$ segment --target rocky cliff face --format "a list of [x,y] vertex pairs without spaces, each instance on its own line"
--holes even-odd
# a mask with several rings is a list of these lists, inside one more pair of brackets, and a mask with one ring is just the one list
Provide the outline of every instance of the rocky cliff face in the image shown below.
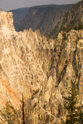
[[45,5],[43,6],[38,6],[29,8],[29,9],[26,15],[20,23],[16,29],[18,30],[22,30],[32,28],[33,30],[34,31],[38,29],[40,30],[41,34],[45,34],[46,36],[53,28],[54,30],[54,28],[57,24],[62,15],[70,8],[71,8],[72,5]]
[[53,40],[46,41],[48,40],[44,37],[41,37],[41,36],[39,32],[40,31],[32,32],[31,28],[29,31],[19,32],[15,32],[13,25],[12,17],[12,13],[1,12],[0,22],[1,26],[0,33],[0,70],[2,83],[3,82],[7,81],[6,82],[10,88],[15,88],[13,89],[21,92],[22,88],[22,85],[29,85],[33,87],[33,88],[38,87],[35,85],[38,85],[46,79],[49,72],[50,61],[47,60],[51,60],[51,55],[50,50],[53,49],[54,45],[53,46],[54,42]]
[[31,30],[26,30],[23,32],[16,32],[13,26],[12,13],[9,13],[1,11],[0,14],[0,102],[1,106],[4,105],[7,101],[11,101],[12,105],[18,109],[21,105],[22,94],[23,94],[27,110],[28,111],[26,115],[26,123],[29,122],[29,124],[48,124],[46,123],[53,124],[62,124],[64,119],[65,119],[65,110],[63,106],[64,104],[63,95],[67,95],[66,94],[68,90],[71,85],[71,80],[75,80],[78,90],[78,98],[81,104],[83,104],[83,90],[82,92],[83,86],[83,30],[79,30],[79,31],[72,30],[68,33],[64,32],[59,33],[59,34],[56,40],[47,40],[47,38],[40,35],[39,31],[34,32],[30,29]]
[[13,13],[14,23],[15,29],[17,29],[20,23],[24,18],[28,12],[29,8],[27,7],[28,8],[23,8],[12,10],[9,11]]
[[55,27],[49,34],[48,36],[51,38],[55,38],[58,34],[59,32],[63,30],[68,31],[74,29],[76,30],[83,29],[83,1],[81,1],[77,3],[70,8],[64,15],[65,16],[62,16],[58,23]]

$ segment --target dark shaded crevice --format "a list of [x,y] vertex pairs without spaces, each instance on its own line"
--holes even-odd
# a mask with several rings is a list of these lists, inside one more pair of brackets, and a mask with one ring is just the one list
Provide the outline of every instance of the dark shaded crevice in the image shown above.
[[59,85],[59,84],[64,77],[66,72],[68,61],[66,59],[65,63],[65,67],[64,65],[63,69],[59,75],[57,79],[57,83],[55,84]]
[[[80,84],[81,71],[80,72],[81,69],[80,58],[77,52],[77,44],[79,40],[78,38],[76,41],[76,51],[75,49],[74,54],[72,64],[75,74],[75,77],[77,80],[76,84],[77,83],[78,94],[79,92],[79,84],[80,86],[79,82]],[[76,58],[76,56],[78,60],[78,64]]]
[[[62,43],[60,47],[60,51],[57,56],[58,56],[58,61],[56,66],[56,70],[57,74],[56,72],[56,76],[57,78],[59,74],[58,71],[58,67],[61,61],[60,60],[63,52],[62,52],[66,46],[65,40],[66,42],[67,38],[67,37],[64,33],[63,35],[63,39]],[[67,61],[67,60],[66,59],[66,61]]]
[[78,68],[76,59],[77,51],[76,49],[74,52],[74,54],[72,63],[73,69],[74,69],[76,78],[78,77]]
[[[51,60],[50,68],[51,72],[51,75],[55,74],[53,73],[55,69],[55,65],[54,65],[56,60],[57,63],[56,68],[57,71],[56,76],[57,78],[58,76],[58,68],[57,70],[59,63],[60,65],[60,60],[62,53],[62,52],[66,46],[65,40],[67,40],[67,37],[65,33],[63,33],[63,39],[61,45],[57,46],[56,44],[58,43],[55,43],[55,47],[53,51],[52,49],[50,52],[52,57]],[[58,47],[59,48],[60,46],[60,51],[58,53],[57,48]],[[58,56],[58,59],[56,59],[56,56]]]
[[55,68],[55,63],[56,51],[56,46],[55,49],[50,51],[51,53],[52,58],[51,58],[50,71],[50,75],[52,75],[53,76]]
[[79,93],[80,82],[81,72],[81,65],[79,55],[78,57],[78,61],[79,59],[78,64],[78,80],[77,84],[78,92]]

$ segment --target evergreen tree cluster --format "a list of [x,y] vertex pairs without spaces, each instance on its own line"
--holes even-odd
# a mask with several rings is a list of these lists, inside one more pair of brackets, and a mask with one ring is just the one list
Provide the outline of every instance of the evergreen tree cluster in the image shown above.
[[73,83],[72,81],[72,85],[70,91],[68,92],[68,96],[66,97],[64,97],[65,103],[65,107],[67,111],[67,113],[66,120],[64,124],[83,124],[83,113],[82,108],[83,110],[82,106],[78,106],[78,103],[77,94],[78,96],[77,92],[77,88],[75,82]]

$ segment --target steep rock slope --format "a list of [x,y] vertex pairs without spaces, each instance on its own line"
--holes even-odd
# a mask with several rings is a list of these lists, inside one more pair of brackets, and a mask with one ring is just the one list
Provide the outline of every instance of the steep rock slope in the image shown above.
[[69,30],[73,29],[77,30],[83,28],[83,1],[81,1],[77,3],[70,8],[69,11],[67,11],[64,15],[64,17],[63,15],[57,25],[58,26],[54,26],[56,27],[50,32],[48,36],[52,38],[56,36],[57,36],[58,33],[63,30],[69,31]]
[[15,91],[16,90],[21,92],[22,88],[21,84],[26,85],[24,84],[28,85],[32,84],[32,88],[37,87],[36,85],[40,83],[45,80],[49,71],[50,62],[51,56],[50,49],[53,49],[54,45],[51,44],[55,42],[52,40],[46,41],[48,40],[44,37],[41,37],[40,33],[38,31],[34,32],[33,33],[31,29],[28,31],[20,32],[16,32],[14,28],[13,23],[12,13],[8,13],[1,11],[0,14],[0,74],[2,82],[5,82],[6,80],[7,85]]
[[18,26],[23,19],[26,15],[28,12],[29,8],[18,8],[20,9],[11,10],[9,11],[13,13],[14,23],[15,28],[16,30]]
[[49,32],[50,31],[56,26],[60,18],[72,5],[43,5],[45,6],[41,6],[31,7],[25,17],[20,24],[18,28],[18,30],[22,30],[32,28],[34,32],[36,29],[39,29],[42,34],[48,34]]
[[81,104],[83,104],[83,90],[82,92],[83,86],[83,30],[75,31],[73,30],[68,33],[64,32],[61,32],[58,36],[56,40],[47,40],[46,37],[42,37],[39,32],[39,31],[34,32],[30,29],[31,30],[26,30],[23,32],[16,32],[14,28],[13,23],[12,13],[8,13],[6,12],[0,11],[0,106],[4,105],[7,101],[11,101],[12,105],[18,109],[21,105],[21,100],[23,95],[24,97],[25,106],[26,112],[25,117],[26,123],[29,122],[29,124],[47,124],[45,123],[54,124],[62,124],[65,118],[65,113],[63,95],[66,95],[68,90],[71,85],[71,80],[75,81],[77,85],[78,91],[78,98]]

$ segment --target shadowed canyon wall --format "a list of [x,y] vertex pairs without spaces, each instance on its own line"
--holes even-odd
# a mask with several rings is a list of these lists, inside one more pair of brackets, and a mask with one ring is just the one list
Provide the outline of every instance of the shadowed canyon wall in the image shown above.
[[0,106],[5,105],[6,101],[11,101],[12,105],[17,108],[19,109],[21,105],[22,94],[24,96],[24,100],[26,104],[27,110],[26,119],[26,123],[33,124],[62,124],[65,117],[64,101],[63,96],[66,95],[68,90],[71,85],[71,80],[74,80],[76,82],[78,90],[78,98],[81,104],[83,104],[83,90],[82,92],[83,86],[83,30],[79,30],[79,31],[72,30],[68,33],[64,32],[59,33],[57,38],[55,40],[49,39],[51,40],[47,40],[47,38],[43,36],[41,36],[39,31],[33,32],[32,29],[26,30],[23,31],[25,32],[16,32],[13,25],[13,20],[12,13],[8,13],[6,12],[0,11]]

